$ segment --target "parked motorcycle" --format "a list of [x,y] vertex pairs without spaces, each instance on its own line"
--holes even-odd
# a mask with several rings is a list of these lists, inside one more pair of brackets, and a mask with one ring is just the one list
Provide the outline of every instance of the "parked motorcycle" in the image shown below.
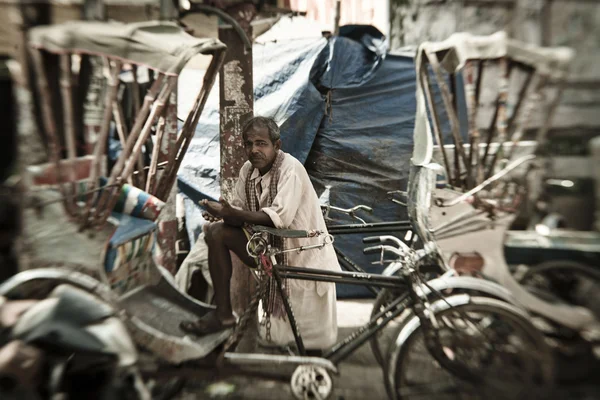
[[53,289],[47,297],[41,300],[11,300],[0,296],[0,379],[0,399],[28,400],[49,399],[53,400],[84,399],[145,400],[151,397],[140,376],[137,366],[137,351],[129,334],[113,307],[93,295],[71,285],[63,284]]

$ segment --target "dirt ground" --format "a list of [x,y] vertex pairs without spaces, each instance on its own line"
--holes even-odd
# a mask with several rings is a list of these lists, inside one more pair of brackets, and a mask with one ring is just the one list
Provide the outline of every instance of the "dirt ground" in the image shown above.
[[[213,379],[198,381],[189,380],[183,391],[177,396],[177,400],[216,399],[237,399],[260,400],[266,399],[281,400],[294,399],[288,381],[256,378],[242,376],[234,376],[222,379]],[[388,399],[383,381],[383,374],[374,357],[368,344],[364,344],[344,362],[339,365],[339,376],[332,376],[334,390],[330,399],[339,400],[383,400]],[[355,329],[368,321],[371,309],[371,301],[366,300],[338,301],[338,313],[339,337],[343,338]],[[593,400],[600,399],[600,381],[593,381],[589,383],[558,387],[543,399]],[[395,330],[393,325],[386,327],[383,333],[384,340],[392,340],[392,335]],[[475,399],[471,396],[466,397],[459,395],[455,397],[442,396],[445,399]],[[429,400],[430,395],[422,397]],[[486,396],[485,400],[493,400]]]

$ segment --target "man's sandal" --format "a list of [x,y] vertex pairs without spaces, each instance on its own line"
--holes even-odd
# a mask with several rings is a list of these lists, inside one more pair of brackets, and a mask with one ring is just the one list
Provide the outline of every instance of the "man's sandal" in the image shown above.
[[226,323],[221,322],[214,311],[210,311],[197,321],[182,321],[180,324],[180,329],[187,333],[190,333],[199,336],[203,336],[222,331],[234,327],[236,322]]

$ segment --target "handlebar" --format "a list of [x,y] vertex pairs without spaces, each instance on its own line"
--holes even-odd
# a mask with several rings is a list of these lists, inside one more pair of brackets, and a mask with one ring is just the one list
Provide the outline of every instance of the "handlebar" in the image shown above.
[[378,236],[368,237],[363,238],[363,243],[367,244],[374,243],[382,243],[391,242],[397,246],[397,248],[405,252],[411,251],[410,247],[402,241],[395,236],[387,235]]
[[366,221],[356,215],[356,212],[361,210],[371,214],[374,210],[370,207],[365,205],[358,205],[351,208],[346,209],[329,205],[323,204],[322,203],[321,208],[324,212],[324,217],[327,218],[329,217],[329,213],[331,210],[346,214],[360,221],[364,224],[366,224]]
[[358,205],[351,208],[345,209],[342,208],[329,205],[321,205],[321,208],[332,210],[344,213],[350,215],[355,213],[356,211],[363,210],[369,213],[373,213],[373,209],[371,207],[364,205]]
[[377,245],[379,246],[374,246],[365,248],[363,251],[364,254],[378,253],[382,251],[385,252],[389,252],[399,257],[404,257],[406,254],[400,249],[387,245]]
[[[408,192],[406,191],[399,190],[395,190],[393,191],[388,191],[387,194],[389,200],[395,203],[403,206],[407,206],[408,196]],[[402,201],[394,197],[394,194],[398,194],[404,197],[405,200]]]

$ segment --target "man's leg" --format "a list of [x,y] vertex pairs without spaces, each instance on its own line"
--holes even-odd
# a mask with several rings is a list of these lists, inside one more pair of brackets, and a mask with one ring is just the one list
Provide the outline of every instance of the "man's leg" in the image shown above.
[[252,266],[256,263],[246,252],[247,237],[241,228],[233,227],[220,222],[209,224],[205,232],[205,240],[208,246],[208,255],[209,269],[213,284],[215,295],[215,300],[217,307],[217,316],[220,322],[224,325],[230,325],[236,322],[232,312],[230,292],[230,284],[232,273],[232,263],[230,251],[233,251],[245,265]]

